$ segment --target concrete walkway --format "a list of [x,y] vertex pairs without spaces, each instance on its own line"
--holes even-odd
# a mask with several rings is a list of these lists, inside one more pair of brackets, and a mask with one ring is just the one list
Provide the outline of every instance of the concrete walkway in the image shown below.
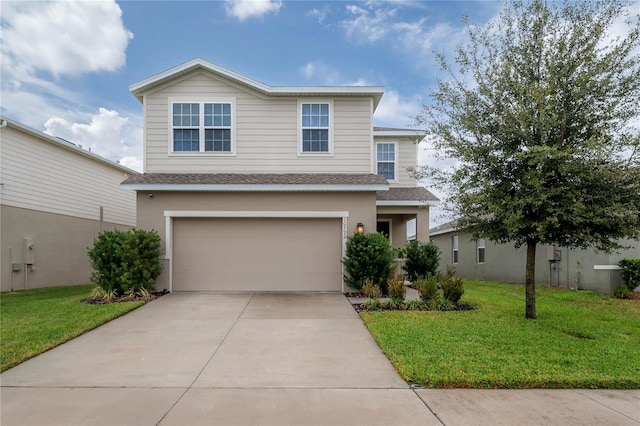
[[477,424],[640,425],[640,391],[540,390],[441,390],[411,389],[398,375],[378,347],[344,296],[339,294],[170,294],[0,375],[0,425],[250,425],[442,425]]

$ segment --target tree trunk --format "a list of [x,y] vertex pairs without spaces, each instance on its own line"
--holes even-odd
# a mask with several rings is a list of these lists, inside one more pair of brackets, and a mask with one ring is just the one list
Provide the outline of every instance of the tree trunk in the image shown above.
[[526,314],[526,319],[536,319],[535,282],[535,263],[536,247],[537,243],[534,241],[529,241],[527,244],[526,267],[525,290]]

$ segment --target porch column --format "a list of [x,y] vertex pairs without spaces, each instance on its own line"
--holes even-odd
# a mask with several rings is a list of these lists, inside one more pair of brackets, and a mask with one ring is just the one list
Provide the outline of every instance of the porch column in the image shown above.
[[418,241],[427,242],[429,241],[429,207],[427,206],[417,208],[416,219],[416,238]]

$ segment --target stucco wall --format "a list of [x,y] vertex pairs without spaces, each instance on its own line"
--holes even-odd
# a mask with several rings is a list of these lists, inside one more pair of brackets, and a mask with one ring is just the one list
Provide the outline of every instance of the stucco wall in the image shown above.
[[[101,223],[97,213],[95,220],[8,206],[0,206],[0,246],[2,250],[0,258],[1,265],[0,276],[2,291],[18,290],[65,285],[90,284],[91,267],[88,260],[87,249],[93,245],[93,241],[101,229],[106,230],[118,228],[125,229],[129,226],[105,222]],[[34,259],[33,268],[25,268],[24,247],[24,238],[30,238],[34,245],[33,253]],[[20,264],[20,271],[12,272],[12,263]]]
[[[266,192],[150,192],[140,191],[137,195],[137,223],[139,228],[146,229],[155,229],[166,244],[165,235],[166,222],[164,211],[348,211],[347,235],[355,233],[356,224],[361,221],[367,230],[376,230],[376,215],[375,192]],[[163,273],[156,284],[156,288],[169,288],[168,279],[168,261],[165,260]]]
[[[591,250],[578,250],[561,247],[538,246],[536,252],[536,284],[556,287],[585,289],[608,294],[613,287],[621,282],[619,271],[595,270],[594,265],[615,265],[624,257],[640,257],[640,246],[637,242],[626,240],[621,243],[633,247],[610,254],[602,253]],[[524,283],[525,279],[526,247],[517,248],[509,244],[495,244],[485,239],[485,264],[478,264],[476,255],[477,243],[468,234],[451,232],[430,237],[441,251],[440,268],[445,271],[447,265],[452,265],[452,236],[459,235],[459,250],[458,263],[454,265],[458,274],[466,278],[517,283]],[[560,262],[551,262],[547,259],[552,256],[553,250],[560,250]]]

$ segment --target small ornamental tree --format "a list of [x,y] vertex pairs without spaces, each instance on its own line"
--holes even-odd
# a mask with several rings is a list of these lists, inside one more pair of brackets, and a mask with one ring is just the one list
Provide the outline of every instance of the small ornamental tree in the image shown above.
[[418,119],[438,152],[458,162],[447,171],[423,170],[425,176],[433,176],[434,184],[450,188],[449,208],[458,219],[457,228],[498,243],[511,243],[516,247],[526,247],[525,285],[525,317],[536,319],[535,292],[536,247],[551,244],[574,248],[594,248],[605,252],[620,248],[619,239],[640,237],[640,137],[637,126],[640,108],[640,19],[637,7],[615,0],[548,2],[544,0],[512,0],[505,3],[501,15],[484,26],[473,25],[467,20],[468,41],[457,49],[453,61],[437,54],[442,69],[450,75],[440,80],[432,96],[433,102]]
[[89,260],[94,271],[91,275],[91,280],[106,292],[112,292],[118,295],[132,294],[151,289],[163,269],[160,261],[161,253],[161,240],[156,231],[149,231],[137,229],[123,231],[118,230],[101,232],[94,241],[93,247],[88,249]]
[[393,250],[389,241],[383,234],[375,232],[376,233],[360,234],[357,233],[348,238],[346,246],[346,254],[343,262],[346,272],[345,281],[350,287],[360,290],[368,279],[373,284],[379,286],[383,293],[387,294],[387,282],[393,270]]
[[422,279],[429,275],[435,275],[438,269],[440,259],[439,256],[439,250],[437,246],[431,242],[425,243],[417,240],[413,240],[406,243],[405,248],[405,263],[403,268],[406,273],[407,279],[413,283],[417,280]]

